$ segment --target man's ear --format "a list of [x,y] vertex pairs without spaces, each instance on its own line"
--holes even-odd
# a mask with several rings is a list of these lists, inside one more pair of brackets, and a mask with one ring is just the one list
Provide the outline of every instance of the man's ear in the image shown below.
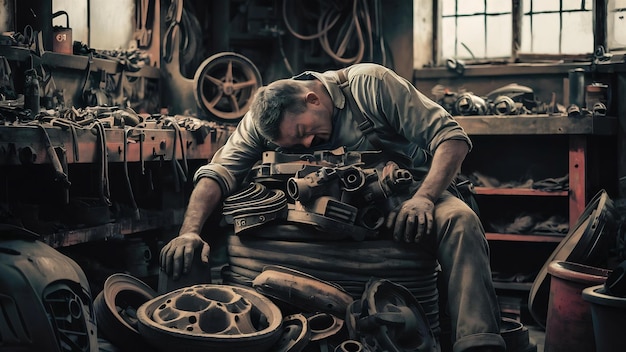
[[316,105],[320,103],[320,99],[318,95],[314,92],[311,91],[306,93],[305,98],[306,103],[312,104]]

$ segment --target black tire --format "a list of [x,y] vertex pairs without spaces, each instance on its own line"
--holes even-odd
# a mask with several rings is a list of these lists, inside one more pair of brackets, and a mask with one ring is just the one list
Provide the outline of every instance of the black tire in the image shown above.
[[104,284],[103,290],[98,294],[94,300],[94,308],[96,315],[98,331],[101,335],[117,347],[124,351],[130,351],[145,350],[148,346],[139,333],[136,312],[141,305],[157,296],[157,294],[151,287],[134,277],[123,273],[118,273],[108,277]]

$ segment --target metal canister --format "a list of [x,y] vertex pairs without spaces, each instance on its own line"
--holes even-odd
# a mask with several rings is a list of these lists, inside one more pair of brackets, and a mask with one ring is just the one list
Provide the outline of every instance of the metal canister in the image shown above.
[[600,82],[594,82],[586,86],[586,95],[585,100],[587,109],[593,112],[593,107],[600,103],[607,107],[609,106],[608,99],[608,93],[609,95],[608,85]]
[[569,85],[569,104],[578,106],[580,108],[585,107],[585,85],[584,68],[576,68],[568,71]]
[[66,11],[58,11],[53,14],[52,18],[54,18],[62,15],[66,15],[66,27],[58,26],[53,26],[53,52],[61,53],[70,55],[73,54],[73,47],[72,30],[69,25],[69,16]]

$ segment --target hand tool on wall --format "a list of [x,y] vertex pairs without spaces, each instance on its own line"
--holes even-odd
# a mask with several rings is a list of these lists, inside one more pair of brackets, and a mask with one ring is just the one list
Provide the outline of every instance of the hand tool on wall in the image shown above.
[[151,0],[137,0],[136,17],[136,25],[137,27],[134,34],[134,39],[137,40],[138,47],[146,47],[150,46],[151,41],[152,37],[152,30],[147,28],[148,19],[149,11],[150,13]]
[[69,181],[68,176],[61,162],[55,149],[52,145],[50,138],[45,128],[41,124],[37,124],[38,128],[40,128],[43,134],[44,146],[45,146],[48,157],[50,160],[55,171],[55,181],[60,181],[65,190],[65,203],[68,204],[69,202],[69,187],[71,186],[71,182]]

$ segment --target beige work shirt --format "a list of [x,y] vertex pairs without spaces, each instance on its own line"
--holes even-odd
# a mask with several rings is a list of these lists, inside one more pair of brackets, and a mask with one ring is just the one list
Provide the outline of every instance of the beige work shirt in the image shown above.
[[[439,145],[446,140],[465,140],[472,147],[471,141],[463,129],[446,110],[419,91],[408,81],[389,69],[378,64],[364,63],[350,66],[347,72],[348,83],[357,104],[363,113],[372,123],[374,128],[385,149],[403,154],[410,158],[416,168],[425,166]],[[199,178],[206,177],[214,178],[220,185],[224,196],[228,196],[238,189],[252,167],[261,160],[263,151],[280,149],[262,137],[248,111],[226,143],[215,154],[210,163],[199,168],[194,176],[195,183]],[[335,107],[333,118],[333,132],[330,141],[311,150],[330,150],[343,147],[348,151],[367,151],[377,150],[359,129],[358,124],[339,85],[338,71],[327,71],[323,73],[307,71],[291,79],[318,79],[323,83],[331,97]]]

